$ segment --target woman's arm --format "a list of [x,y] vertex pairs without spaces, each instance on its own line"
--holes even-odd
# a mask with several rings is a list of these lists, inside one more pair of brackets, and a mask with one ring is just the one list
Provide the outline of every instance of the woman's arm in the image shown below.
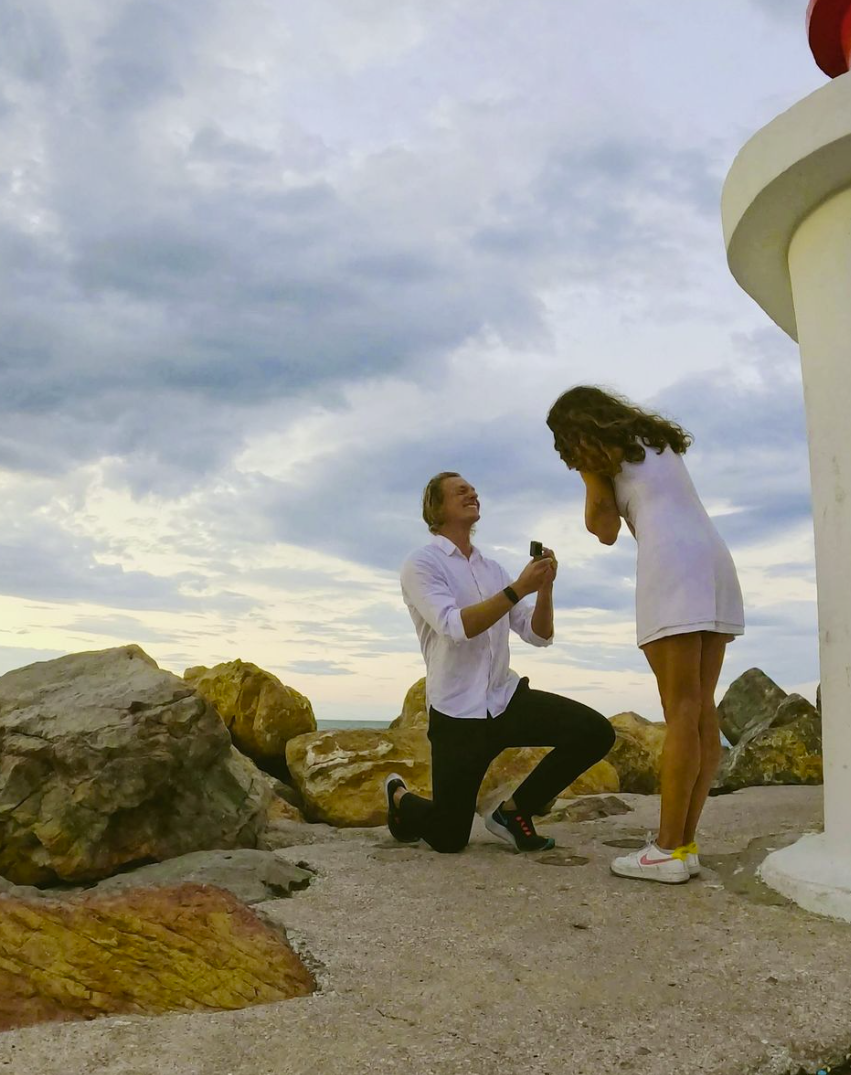
[[613,545],[616,541],[620,530],[621,520],[617,507],[611,479],[601,474],[584,472],[579,471],[586,486],[585,520],[586,528],[597,537],[602,544]]

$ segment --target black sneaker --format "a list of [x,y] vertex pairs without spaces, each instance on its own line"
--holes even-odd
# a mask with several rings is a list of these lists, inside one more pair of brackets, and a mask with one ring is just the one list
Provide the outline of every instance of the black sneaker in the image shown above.
[[403,826],[399,809],[394,800],[395,793],[400,787],[407,790],[407,786],[403,778],[396,773],[392,773],[385,779],[385,789],[387,801],[387,824],[391,834],[399,842],[414,842],[419,838],[409,834]]
[[485,825],[490,832],[513,845],[518,852],[539,852],[549,850],[555,846],[554,839],[538,835],[530,818],[517,810],[510,811],[505,808],[505,804],[501,803],[499,807],[485,819]]

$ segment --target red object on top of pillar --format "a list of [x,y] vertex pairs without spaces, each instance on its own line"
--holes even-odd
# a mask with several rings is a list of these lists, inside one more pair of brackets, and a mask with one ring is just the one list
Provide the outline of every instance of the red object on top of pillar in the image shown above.
[[809,43],[819,68],[832,78],[848,73],[851,68],[851,0],[810,0],[807,16]]

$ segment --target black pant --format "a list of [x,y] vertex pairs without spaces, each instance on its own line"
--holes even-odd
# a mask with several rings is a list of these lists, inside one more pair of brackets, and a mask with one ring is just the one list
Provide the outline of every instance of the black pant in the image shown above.
[[522,679],[506,710],[500,716],[481,719],[457,719],[430,708],[428,734],[432,750],[432,801],[410,792],[402,797],[399,809],[402,824],[411,837],[420,837],[438,852],[460,852],[469,841],[479,788],[490,764],[506,747],[549,746],[553,748],[512,795],[519,810],[528,816],[539,811],[592,765],[605,756],[614,744],[615,734],[608,720],[596,711],[576,701],[529,688],[527,679]]

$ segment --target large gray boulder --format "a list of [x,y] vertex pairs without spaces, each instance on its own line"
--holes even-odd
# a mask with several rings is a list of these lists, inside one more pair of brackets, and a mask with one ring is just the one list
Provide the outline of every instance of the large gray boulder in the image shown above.
[[733,681],[719,705],[718,710],[722,732],[732,745],[736,745],[743,736],[764,725],[770,727],[777,714],[778,709],[788,695],[759,668],[751,668]]
[[198,850],[256,846],[272,794],[253,764],[233,749],[228,731],[213,707],[180,678],[162,670],[136,645],[102,651],[80,653],[18,669],[0,677],[0,875],[20,885],[100,880],[131,864],[159,861]]
[[773,725],[768,722],[740,740],[728,753],[723,762],[713,789],[714,794],[722,794],[753,786],[770,786],[796,784],[805,785],[821,784],[823,780],[821,719],[815,707],[799,696],[793,694],[790,699],[801,699],[795,706],[800,712],[796,719],[782,725]]

